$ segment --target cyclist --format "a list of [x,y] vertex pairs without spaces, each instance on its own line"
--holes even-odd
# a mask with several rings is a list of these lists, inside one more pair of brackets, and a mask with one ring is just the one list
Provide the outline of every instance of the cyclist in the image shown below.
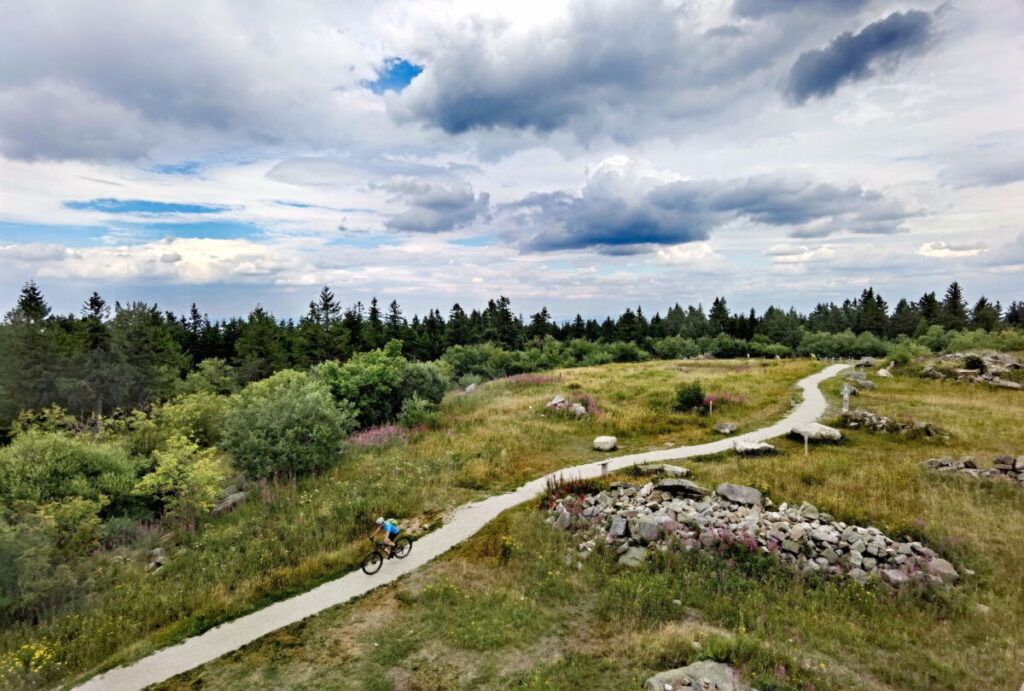
[[373,533],[374,538],[379,532],[382,537],[382,542],[390,548],[389,553],[389,558],[393,556],[393,552],[395,544],[394,540],[396,539],[401,529],[392,520],[385,520],[382,516],[376,519],[376,527]]

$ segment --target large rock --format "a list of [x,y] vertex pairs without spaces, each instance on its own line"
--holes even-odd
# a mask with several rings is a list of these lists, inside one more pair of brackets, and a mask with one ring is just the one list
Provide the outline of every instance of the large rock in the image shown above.
[[929,574],[939,577],[943,583],[951,583],[955,581],[959,578],[959,574],[950,562],[944,559],[939,558],[935,558],[928,563],[927,568]]
[[739,485],[728,483],[723,483],[716,488],[715,493],[724,498],[734,503],[750,506],[759,506],[763,505],[763,496],[760,491],[752,487]]
[[598,436],[593,441],[593,449],[600,451],[611,451],[617,449],[617,438],[613,436]]
[[763,442],[757,442],[741,440],[737,440],[734,444],[734,450],[741,455],[765,455],[777,453],[775,447],[770,444]]
[[736,431],[737,427],[736,423],[728,422],[721,422],[714,425],[714,431],[721,434],[731,434]]
[[630,567],[637,567],[642,564],[647,552],[646,548],[637,546],[628,548],[620,557],[618,561],[619,564]]
[[706,496],[711,493],[706,489],[686,479],[674,478],[662,479],[655,485],[655,489],[673,494],[698,497]]
[[873,367],[875,363],[874,358],[865,356],[856,362],[854,366],[857,367]]
[[801,438],[806,438],[811,441],[840,441],[842,438],[842,433],[838,430],[816,422],[812,422],[792,428],[791,434]]
[[710,660],[703,660],[681,668],[659,673],[647,679],[643,688],[649,691],[684,691],[688,689],[707,691],[754,691],[751,687],[744,685],[740,680],[737,672],[726,664]]

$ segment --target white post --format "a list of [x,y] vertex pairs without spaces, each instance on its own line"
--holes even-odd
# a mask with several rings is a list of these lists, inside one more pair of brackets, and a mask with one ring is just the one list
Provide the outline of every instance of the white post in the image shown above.
[[710,401],[709,402],[709,415],[713,414],[713,400],[712,400]]
[[843,395],[843,405],[842,412],[846,414],[849,410],[849,392],[844,390]]

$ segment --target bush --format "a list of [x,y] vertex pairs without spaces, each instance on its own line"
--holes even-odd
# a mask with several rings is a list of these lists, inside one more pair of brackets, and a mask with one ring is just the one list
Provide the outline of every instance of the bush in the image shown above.
[[450,382],[440,367],[432,363],[411,362],[406,364],[403,377],[402,391],[403,407],[411,397],[417,396],[428,402],[436,404],[441,403]]
[[213,507],[223,486],[224,472],[212,449],[202,450],[183,435],[178,434],[168,440],[166,451],[154,451],[155,468],[138,482],[134,490],[135,495],[156,499],[162,506],[167,516],[183,522],[194,521]]
[[678,411],[688,412],[704,406],[705,394],[699,381],[695,381],[690,383],[681,385],[677,388],[674,409]]
[[672,336],[654,341],[653,345],[653,349],[656,355],[662,359],[678,359],[692,357],[696,357],[700,352],[696,342],[691,339],[678,336]]
[[321,382],[308,375],[291,370],[284,370],[264,380],[251,384],[233,398],[225,416],[222,446],[233,454],[233,466],[250,478],[262,478],[278,473],[303,473],[328,467],[336,461],[344,438],[357,427],[356,412],[352,405],[343,400],[335,401]]
[[178,394],[188,394],[207,393],[227,395],[235,393],[240,389],[235,369],[224,360],[219,358],[209,358],[203,360],[197,365],[195,370],[189,373],[183,381],[178,382],[175,388]]
[[341,406],[349,405],[355,410],[360,428],[374,426],[394,419],[400,408],[403,397],[403,388],[408,362],[401,354],[401,341],[393,340],[381,349],[356,354],[343,364],[333,361],[324,362],[312,369],[312,376],[324,384],[332,397]]
[[203,392],[180,396],[157,409],[154,414],[158,425],[167,436],[178,434],[183,435],[193,442],[205,447],[212,447],[218,444],[223,432],[224,418],[229,399],[225,396],[207,392]]
[[115,499],[127,496],[134,484],[136,468],[125,451],[114,445],[88,443],[56,433],[31,431],[18,435],[11,445],[0,450],[0,500],[10,503],[21,499],[39,504],[69,497],[97,499],[102,495]]
[[398,420],[400,424],[407,428],[412,428],[427,425],[433,421],[434,417],[434,405],[429,401],[414,393],[412,396],[404,401],[400,412],[398,416]]

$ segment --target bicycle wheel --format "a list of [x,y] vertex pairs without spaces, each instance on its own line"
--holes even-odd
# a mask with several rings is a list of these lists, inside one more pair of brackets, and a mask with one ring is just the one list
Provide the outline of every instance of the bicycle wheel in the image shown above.
[[377,550],[375,550],[367,554],[362,563],[362,570],[368,575],[372,575],[379,571],[383,563],[383,558]]
[[409,554],[412,548],[412,542],[410,538],[406,537],[400,537],[395,541],[395,545],[393,555],[398,558],[403,558]]

